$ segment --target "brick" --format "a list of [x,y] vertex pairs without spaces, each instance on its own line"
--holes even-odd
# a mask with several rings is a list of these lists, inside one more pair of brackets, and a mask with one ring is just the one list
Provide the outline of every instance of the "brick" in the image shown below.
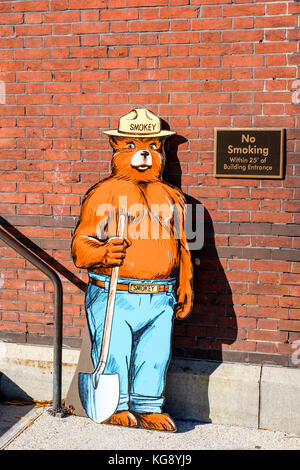
[[255,72],[255,78],[274,78],[272,79],[279,78],[293,78],[296,76],[296,72],[295,67],[270,67],[268,68],[259,68],[255,69],[254,74]]
[[293,197],[293,191],[289,189],[282,188],[278,189],[273,188],[271,189],[258,189],[254,188],[251,193],[251,197],[253,198],[272,199],[281,199],[279,198],[288,199],[292,199]]
[[207,18],[217,17],[221,17],[222,15],[222,9],[220,5],[220,7],[210,6],[202,6],[201,9],[201,16],[202,18],[209,17]]
[[[283,3],[279,3],[275,4],[268,4],[267,7],[267,15],[279,15],[287,13],[287,4]],[[290,11],[289,12],[290,14]]]
[[131,7],[140,7],[161,6],[165,6],[168,4],[168,0],[128,0],[128,6]]
[[138,19],[139,15],[139,10],[137,9],[131,8],[129,9],[103,9],[101,12],[101,20],[104,21],[127,21],[134,20]]
[[260,114],[261,112],[261,105],[257,104],[253,104],[249,105],[250,104],[244,105],[228,105],[226,104],[221,106],[221,113],[225,115],[255,114]]
[[[89,9],[106,8],[106,0],[85,0],[84,7],[85,9]],[[69,3],[69,7],[72,11],[72,9],[81,10],[82,8],[82,4],[81,0],[70,0]]]
[[46,70],[60,70],[58,71],[65,70],[75,70],[79,68],[79,61],[77,60],[46,60],[43,65],[43,69]]
[[23,324],[18,322],[14,322],[0,321],[0,325],[1,331],[23,332],[27,331],[26,330],[26,324]]
[[177,58],[171,57],[161,57],[160,62],[160,67],[163,68],[197,68],[199,65],[199,58],[195,57],[187,57],[183,58],[181,57]]
[[244,18],[239,17],[233,19],[233,28],[236,29],[254,29],[254,19],[253,17],[249,18],[250,17]]
[[60,10],[64,10],[68,9],[68,0],[51,0],[51,4],[50,6],[52,11]]
[[288,274],[282,274],[281,277],[281,283],[284,284],[296,284],[296,285],[300,283],[300,275],[298,274],[286,273]]
[[281,297],[280,300],[280,306],[283,307],[296,308],[300,308],[300,297]]
[[298,22],[298,20],[296,16],[291,16],[293,15],[285,16],[281,15],[277,17],[268,17],[256,18],[256,27],[259,28],[272,28],[281,27],[279,28],[288,27],[296,27]]
[[292,214],[284,213],[280,214],[276,213],[275,214],[268,212],[260,212],[258,213],[253,213],[252,216],[252,220],[255,222],[260,222],[281,223],[291,223],[292,221]]
[[252,236],[251,239],[252,246],[263,246],[280,247],[284,248],[289,247],[291,247],[291,239],[287,237],[271,237],[261,236],[263,237],[257,236],[258,237]]
[[70,57],[106,57],[107,55],[107,48],[105,47],[94,47],[90,48],[88,47],[82,48],[74,48],[70,49]]
[[169,31],[169,21],[165,20],[159,20],[155,21],[147,20],[148,21],[137,22],[133,22],[130,27],[130,31],[133,32],[152,32],[165,31]]
[[13,36],[14,34],[14,27],[12,26],[0,26],[0,36]]
[[205,68],[207,69],[192,69],[191,72],[191,80],[223,80],[230,79],[231,73],[230,68],[210,69]]
[[286,273],[290,272],[291,265],[289,262],[279,261],[251,261],[251,267],[254,271],[271,272],[273,271],[282,273]]
[[5,2],[3,1],[0,6],[0,11],[3,12],[10,12],[11,10],[11,2]]
[[72,26],[72,32],[74,35],[79,34],[93,34],[108,33],[109,31],[109,24],[104,22],[99,22],[97,23],[74,23]]
[[44,16],[44,23],[64,23],[79,22],[80,20],[80,12],[71,11],[63,12],[59,11],[61,12],[49,13],[45,13]]
[[[19,82],[44,82],[51,81],[51,73],[49,72],[18,72],[18,78]],[[3,108],[4,107],[0,108],[3,109]]]
[[268,53],[272,54],[281,53],[285,53],[296,52],[296,43],[276,42],[272,41],[274,42],[268,43],[269,42],[255,44],[255,52],[258,54],[264,54]]
[[[19,26],[20,25],[15,26],[17,36],[37,36],[50,35],[52,31],[51,30],[51,25],[38,25],[33,24],[29,25]],[[13,35],[8,33],[7,35]]]
[[236,42],[255,42],[262,41],[264,37],[264,34],[262,30],[256,29],[258,30],[251,31],[247,31],[243,30],[239,31],[224,31],[223,34],[223,41],[227,43]]
[[237,210],[237,209],[241,210],[245,210],[249,211],[253,210],[257,210],[259,206],[259,201],[243,199],[237,199],[233,200],[224,200],[220,201],[220,208],[222,209],[226,209]]
[[264,295],[288,295],[289,291],[289,290],[288,286],[280,286],[272,284],[251,284],[249,287],[249,293],[252,293]]
[[48,49],[22,49],[18,50],[19,49],[15,50],[15,59],[19,60],[36,59],[40,59],[49,58],[50,56],[50,50]]
[[248,339],[252,340],[263,341],[278,341],[283,342],[287,340],[287,333],[279,331],[259,330],[248,330]]
[[60,47],[69,46],[73,47],[81,45],[80,44],[80,39],[79,37],[74,35],[70,36],[62,36],[62,37],[52,35],[54,36],[46,37],[44,39],[44,43],[45,47]]
[[223,57],[223,66],[226,67],[250,67],[263,66],[264,64],[264,57],[259,55],[248,55],[244,56],[241,55],[237,56],[227,56]]
[[189,31],[190,29],[190,20],[172,20],[171,23],[171,31]]
[[124,68],[129,69],[136,69],[138,65],[137,59],[135,58],[113,58],[111,59],[101,59],[101,67],[104,69],[120,69]]
[[49,3],[48,0],[39,0],[35,1],[29,1],[17,2],[13,2],[12,6],[12,10],[15,11],[19,11],[23,12],[28,11],[32,12],[33,11],[47,11],[49,7]]
[[178,6],[179,7],[167,8],[161,8],[160,11],[160,18],[197,18],[198,14],[198,8],[194,7],[190,7]]
[[12,24],[10,25],[21,24],[23,23],[23,15],[21,14],[15,14],[9,13],[11,14],[0,14],[0,24],[7,25]]
[[191,32],[183,32],[179,33],[162,33],[160,36],[161,44],[169,44],[176,43],[180,44],[193,43],[198,43],[200,39],[200,33],[198,32],[195,33]]
[[225,6],[224,5],[222,14],[226,17],[229,16],[229,17],[242,16],[261,16],[265,15],[265,5],[263,4],[258,4],[256,5],[235,5]]
[[153,46],[149,47],[145,46],[140,46],[136,47],[131,47],[129,53],[130,56],[135,57],[151,57],[156,56],[160,57],[169,55],[168,54],[168,47],[166,46]]
[[226,30],[231,29],[232,25],[232,19],[230,19],[224,18],[216,20],[215,18],[212,19],[200,19],[192,20],[192,30]]

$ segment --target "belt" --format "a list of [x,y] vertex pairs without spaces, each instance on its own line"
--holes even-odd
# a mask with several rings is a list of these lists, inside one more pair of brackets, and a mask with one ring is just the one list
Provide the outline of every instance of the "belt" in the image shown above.
[[[164,292],[169,292],[169,284],[146,284],[129,282],[131,283],[125,284],[117,283],[117,290],[127,291],[131,293],[146,294],[150,294]],[[93,278],[89,278],[91,284],[95,285],[99,287],[105,287],[105,282],[103,281],[97,280]],[[171,289],[173,291],[173,285]]]

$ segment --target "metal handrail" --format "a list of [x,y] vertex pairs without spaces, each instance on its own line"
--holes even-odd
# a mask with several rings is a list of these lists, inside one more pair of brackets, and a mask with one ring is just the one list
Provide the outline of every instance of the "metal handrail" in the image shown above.
[[42,260],[11,235],[0,227],[0,238],[4,243],[12,248],[41,271],[52,281],[54,288],[54,325],[55,329],[54,334],[53,369],[53,400],[51,414],[61,413],[62,409],[61,395],[62,379],[62,318],[63,296],[63,290],[61,281],[57,273]]

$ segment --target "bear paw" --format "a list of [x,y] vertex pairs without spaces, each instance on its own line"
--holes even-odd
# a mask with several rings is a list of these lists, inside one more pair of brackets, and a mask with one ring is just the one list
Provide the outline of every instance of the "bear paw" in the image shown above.
[[136,418],[133,414],[128,411],[121,411],[113,414],[108,420],[104,421],[104,424],[110,424],[123,426],[128,427],[137,427],[138,423]]
[[161,431],[174,432],[178,431],[174,422],[167,414],[159,413],[135,413],[136,419],[137,417],[138,426],[141,428],[156,430]]

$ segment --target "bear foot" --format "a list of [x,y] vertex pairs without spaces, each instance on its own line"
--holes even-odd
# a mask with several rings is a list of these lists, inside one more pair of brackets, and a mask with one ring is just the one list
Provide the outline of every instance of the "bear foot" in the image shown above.
[[133,414],[128,411],[121,411],[113,414],[108,420],[104,421],[103,425],[104,424],[108,424],[117,425],[128,427],[137,427],[138,423],[136,418]]
[[176,432],[177,430],[176,426],[174,422],[167,414],[159,413],[135,413],[139,427],[142,428],[170,432]]

